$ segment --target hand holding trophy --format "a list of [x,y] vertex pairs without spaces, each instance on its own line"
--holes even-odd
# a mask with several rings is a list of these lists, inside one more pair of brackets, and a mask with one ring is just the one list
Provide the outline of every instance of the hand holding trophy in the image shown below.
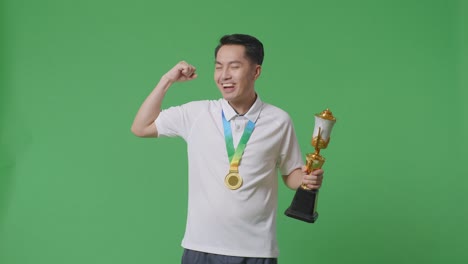
[[[311,143],[315,149],[315,153],[310,153],[306,155],[306,168],[308,174],[313,171],[321,168],[326,160],[320,154],[320,150],[327,148],[330,138],[331,131],[336,120],[332,113],[328,108],[321,113],[315,115],[315,125]],[[287,216],[301,220],[306,222],[313,223],[317,220],[318,216],[317,210],[318,190],[313,190],[308,188],[304,185],[301,185],[297,190],[291,205],[285,212]]]

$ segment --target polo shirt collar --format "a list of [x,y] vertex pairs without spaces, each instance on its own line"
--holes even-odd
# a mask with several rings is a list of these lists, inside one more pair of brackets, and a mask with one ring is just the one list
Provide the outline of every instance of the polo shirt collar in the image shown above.
[[[257,97],[255,102],[254,103],[244,116],[251,121],[255,123],[257,120],[260,114],[263,104],[263,103],[257,93]],[[228,102],[227,100],[223,99],[222,100],[222,109],[227,120],[229,121],[234,118],[234,117],[239,116],[236,112]]]

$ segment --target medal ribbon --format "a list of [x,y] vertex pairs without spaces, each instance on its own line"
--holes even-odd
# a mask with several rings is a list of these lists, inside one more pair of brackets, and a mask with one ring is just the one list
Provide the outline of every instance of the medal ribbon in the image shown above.
[[226,146],[230,163],[230,172],[238,172],[238,168],[244,151],[248,141],[255,127],[255,123],[249,120],[245,128],[241,138],[238,145],[236,149],[234,149],[233,139],[231,127],[230,122],[226,120],[225,116],[222,110],[222,115],[223,121],[224,131]]

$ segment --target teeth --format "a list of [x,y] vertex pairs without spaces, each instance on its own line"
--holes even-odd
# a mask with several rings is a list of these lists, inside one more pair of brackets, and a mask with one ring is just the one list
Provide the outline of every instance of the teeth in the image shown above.
[[229,83],[225,83],[221,85],[223,85],[223,87],[230,87],[234,85],[235,84]]

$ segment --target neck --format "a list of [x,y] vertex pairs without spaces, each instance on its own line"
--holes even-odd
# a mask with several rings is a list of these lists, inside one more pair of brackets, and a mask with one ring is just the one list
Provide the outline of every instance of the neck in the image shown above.
[[232,101],[228,101],[228,102],[231,106],[235,110],[237,114],[242,115],[246,114],[255,102],[257,98],[257,94],[255,92],[254,95],[249,98],[248,100],[244,100],[239,102]]

